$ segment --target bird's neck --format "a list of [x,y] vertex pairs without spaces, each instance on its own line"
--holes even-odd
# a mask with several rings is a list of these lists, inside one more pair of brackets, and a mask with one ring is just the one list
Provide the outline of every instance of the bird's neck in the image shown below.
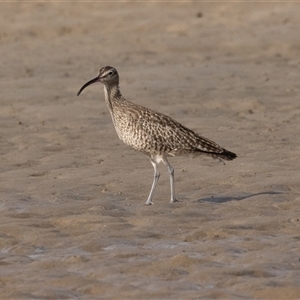
[[113,110],[114,103],[122,99],[122,97],[118,84],[113,84],[115,85],[104,85],[105,101],[111,111]]

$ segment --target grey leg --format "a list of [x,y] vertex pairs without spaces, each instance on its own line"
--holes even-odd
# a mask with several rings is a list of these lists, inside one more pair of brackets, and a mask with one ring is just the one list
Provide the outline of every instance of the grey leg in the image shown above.
[[160,176],[160,174],[158,170],[157,163],[151,160],[151,164],[153,165],[154,171],[154,177],[152,185],[150,192],[150,193],[146,202],[146,205],[150,205],[153,204],[152,200],[157,183]]
[[171,199],[170,203],[177,202],[176,198],[175,197],[174,177],[174,169],[170,164],[166,158],[164,158],[163,162],[167,167],[169,174],[170,179],[171,195]]

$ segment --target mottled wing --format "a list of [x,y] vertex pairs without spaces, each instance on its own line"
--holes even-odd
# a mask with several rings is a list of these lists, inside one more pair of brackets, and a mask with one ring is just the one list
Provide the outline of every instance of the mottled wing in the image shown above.
[[220,158],[230,160],[236,157],[235,154],[219,146],[219,145],[208,139],[200,136],[193,131],[167,116],[142,107],[141,109],[134,110],[130,113],[134,116],[135,126],[135,133],[136,131],[134,145],[130,145],[140,151],[151,154],[156,153],[166,154],[172,156],[190,153],[204,154],[216,158]]

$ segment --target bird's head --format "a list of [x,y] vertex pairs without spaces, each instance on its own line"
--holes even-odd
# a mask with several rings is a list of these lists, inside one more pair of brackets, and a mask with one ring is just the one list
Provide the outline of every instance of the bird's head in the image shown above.
[[94,83],[99,82],[103,83],[105,85],[118,85],[119,83],[119,76],[117,71],[114,67],[108,66],[101,68],[97,77],[89,81],[83,85],[77,94],[78,97],[82,91],[88,86]]

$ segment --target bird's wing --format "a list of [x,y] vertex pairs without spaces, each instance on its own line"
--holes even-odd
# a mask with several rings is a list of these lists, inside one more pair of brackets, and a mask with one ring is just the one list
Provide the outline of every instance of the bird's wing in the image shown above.
[[138,125],[139,129],[143,134],[146,143],[154,149],[173,155],[184,153],[201,152],[208,154],[210,153],[215,154],[222,153],[223,149],[217,144],[210,140],[199,135],[178,122],[167,116],[147,109],[148,110],[143,110],[139,117]]

